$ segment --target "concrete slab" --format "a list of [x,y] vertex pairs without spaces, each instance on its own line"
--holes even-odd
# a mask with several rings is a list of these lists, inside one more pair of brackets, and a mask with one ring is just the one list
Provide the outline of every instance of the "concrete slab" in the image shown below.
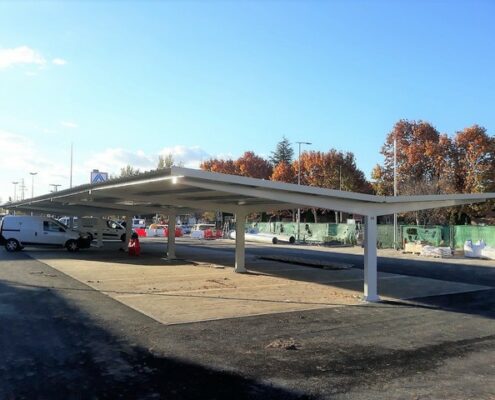
[[[205,262],[200,264],[184,261],[171,262],[161,258],[162,249],[157,246],[148,246],[144,243],[145,254],[141,257],[131,258],[108,245],[102,249],[94,249],[74,255],[61,251],[30,251],[30,255],[42,262],[164,324],[173,324],[304,310],[360,304],[363,285],[363,273],[360,269],[326,270],[257,259],[252,257],[247,259],[248,274],[237,274],[233,272],[231,254],[219,251],[203,251],[202,259],[211,261],[215,264]],[[481,290],[483,286],[384,273],[379,275],[379,292],[383,299],[404,299]]]

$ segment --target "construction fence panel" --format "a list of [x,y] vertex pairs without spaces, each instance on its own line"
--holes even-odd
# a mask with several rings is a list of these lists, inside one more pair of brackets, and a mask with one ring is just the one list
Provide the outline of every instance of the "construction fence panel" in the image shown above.
[[[446,226],[427,226],[403,225],[398,228],[398,235],[397,239],[399,246],[403,247],[404,241],[410,242],[421,241],[433,246],[449,246],[462,250],[465,240],[475,241],[482,240],[489,246],[495,247],[495,226],[476,226],[468,225]],[[301,239],[307,242],[318,243],[325,243],[338,242],[346,244],[356,244],[357,229],[355,224],[315,223],[301,223],[300,228]],[[291,235],[297,236],[297,223],[291,222],[258,222],[250,225],[264,233]],[[393,225],[378,225],[378,235],[377,240],[379,248],[393,248]]]
[[[314,243],[323,243],[336,241],[347,244],[355,244],[356,228],[354,224],[344,224],[312,223],[300,223],[300,232],[301,240]],[[276,234],[291,235],[297,236],[297,223],[289,222],[258,222],[251,224],[251,227],[259,230],[259,232]]]
[[[378,248],[393,248],[394,246],[394,225],[378,225],[377,228],[378,228],[377,237],[377,244]],[[398,240],[399,244],[401,242],[399,238]]]
[[455,225],[453,230],[454,236],[454,241],[453,239],[455,249],[462,249],[464,245],[465,241],[471,240],[474,243],[480,240],[483,240],[487,246],[495,247],[495,226],[485,226],[463,225]]
[[448,246],[449,244],[448,238],[442,237],[442,232],[446,232],[442,228],[442,226],[429,226],[406,225],[402,227],[402,234],[403,242],[411,242],[420,241],[427,244],[434,246],[439,246],[443,245]]

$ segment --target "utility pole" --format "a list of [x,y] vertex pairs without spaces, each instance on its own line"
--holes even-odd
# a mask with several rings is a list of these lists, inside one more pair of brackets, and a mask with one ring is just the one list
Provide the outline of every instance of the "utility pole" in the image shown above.
[[31,198],[35,197],[34,196],[34,176],[37,175],[37,172],[30,172],[30,174],[32,177],[32,181],[31,194]]
[[[307,142],[299,141],[295,143],[299,144],[298,145],[298,185],[300,185],[301,181],[301,164],[300,160],[301,152],[301,145],[305,144],[306,145],[310,145],[313,143]],[[297,241],[300,242],[300,208],[298,208],[297,215]]]
[[[342,191],[342,165],[339,165],[339,190]],[[342,211],[340,211],[339,214],[339,223],[342,223],[343,215]]]
[[12,183],[14,186],[14,196],[13,201],[16,202],[17,200],[17,184],[20,182],[16,181],[13,181]]
[[70,183],[69,187],[72,188],[73,172],[73,142],[71,142],[70,155]]
[[27,190],[26,186],[24,182],[24,178],[22,178],[21,181],[20,189],[21,193],[21,200],[24,200],[25,198],[25,191]]

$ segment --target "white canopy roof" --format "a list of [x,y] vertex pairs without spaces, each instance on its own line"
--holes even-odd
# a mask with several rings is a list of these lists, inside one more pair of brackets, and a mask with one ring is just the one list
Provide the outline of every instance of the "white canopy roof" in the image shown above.
[[176,213],[186,213],[196,210],[212,210],[238,213],[314,207],[372,216],[482,202],[495,198],[495,193],[386,197],[306,186],[203,171],[178,167],[153,171],[92,185],[88,184],[49,194],[4,205],[6,209],[44,213],[75,215],[88,215]]

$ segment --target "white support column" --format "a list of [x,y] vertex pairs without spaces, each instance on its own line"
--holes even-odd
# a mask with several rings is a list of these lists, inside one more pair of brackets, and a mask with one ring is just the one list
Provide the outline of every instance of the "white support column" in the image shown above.
[[99,247],[103,247],[103,225],[105,222],[100,216],[97,220],[97,243],[96,247],[101,248]]
[[124,251],[128,251],[128,244],[132,234],[132,220],[133,216],[131,215],[126,215],[126,224],[125,229],[126,227],[126,232],[125,234],[126,238],[124,242],[122,243],[122,247],[121,247]]
[[380,300],[378,295],[377,286],[377,282],[378,278],[377,273],[377,216],[366,216],[365,233],[365,238],[364,242],[365,246],[364,251],[364,300],[368,302],[376,302]]
[[234,271],[238,273],[242,273],[247,272],[245,265],[245,224],[246,214],[243,212],[236,212],[236,234],[235,241],[236,239],[235,256],[235,267]]
[[168,233],[167,254],[167,258],[171,260],[172,260],[176,258],[175,249],[175,238],[176,218],[176,214],[171,212],[168,216]]

